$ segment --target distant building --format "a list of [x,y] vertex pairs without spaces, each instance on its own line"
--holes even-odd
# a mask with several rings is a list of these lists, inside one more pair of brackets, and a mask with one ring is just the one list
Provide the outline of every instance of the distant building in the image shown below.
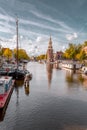
[[57,50],[56,55],[57,60],[62,58],[63,52],[62,51],[58,51]]
[[48,45],[47,54],[46,52],[47,58],[47,62],[54,62],[58,60],[61,60],[62,58],[63,52],[62,51],[58,51],[55,53],[53,52],[52,41],[51,37],[50,37]]
[[51,37],[50,37],[48,45],[47,54],[47,62],[53,62],[54,61],[53,50]]

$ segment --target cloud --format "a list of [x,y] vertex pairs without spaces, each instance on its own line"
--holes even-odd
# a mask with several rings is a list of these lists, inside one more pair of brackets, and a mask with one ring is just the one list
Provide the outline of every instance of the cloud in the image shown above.
[[76,32],[72,34],[67,34],[66,37],[67,40],[70,41],[75,39],[79,37],[78,36]]
[[[3,10],[4,14],[1,14],[0,12],[0,20],[6,21],[7,22],[11,21],[14,22],[16,20],[14,18],[7,14],[7,12]],[[0,9],[1,11],[1,7]]]
[[58,27],[54,27],[50,25],[44,24],[39,22],[35,22],[30,20],[25,20],[21,19],[20,22],[21,23],[26,25],[26,24],[38,27],[45,30],[46,29],[47,31],[48,29],[50,33],[50,29],[52,31],[59,32],[68,33],[69,31],[65,29]]
[[38,36],[40,37],[37,37],[36,42],[41,42],[42,41],[42,37]]
[[66,25],[64,21],[61,21],[57,19],[58,20],[56,20],[50,16],[39,12],[34,10],[29,11],[34,15],[37,16],[37,17],[48,21],[58,25],[62,28],[65,29],[72,31],[74,29],[71,28],[67,25]]
[[18,36],[14,35],[11,39],[7,40],[10,42],[15,42],[16,44],[16,37]]
[[42,43],[47,41],[48,40],[48,36],[38,36],[36,39],[36,43]]
[[[10,0],[3,1],[1,0],[0,3],[0,43],[5,47],[15,48],[16,46],[16,33],[15,14],[18,13],[19,19],[19,46],[27,51],[29,55],[35,55],[43,53],[45,53],[47,49],[50,35],[50,33],[52,37],[53,47],[54,51],[63,50],[66,48],[67,44],[67,40],[70,41],[74,40],[74,39],[78,38],[78,34],[80,36],[78,40],[80,41],[86,39],[86,33],[85,29],[86,23],[84,27],[82,27],[82,24],[78,30],[78,25],[80,25],[80,20],[77,26],[76,25],[75,17],[70,17],[72,16],[68,14],[72,12],[66,12],[68,9],[68,5],[66,10],[61,10],[64,9],[60,7],[63,7],[61,4],[56,4],[59,6],[57,9],[56,5],[54,8],[50,0],[50,4],[47,4],[47,2],[38,0],[37,1],[21,0]],[[73,2],[68,3],[69,7],[71,7]],[[81,6],[83,2],[79,0],[76,1],[80,2],[80,4]],[[75,9],[72,13],[74,16],[75,11],[74,13]],[[64,6],[66,6],[65,3]],[[72,25],[73,27],[73,28],[71,27]],[[84,1],[86,0],[82,0]]]
[[15,27],[13,25],[12,26],[10,22],[15,22],[15,19],[10,16],[6,14],[0,14],[0,30],[1,34],[4,33],[5,33],[5,37],[7,33],[8,36],[9,34],[13,35],[15,31]]

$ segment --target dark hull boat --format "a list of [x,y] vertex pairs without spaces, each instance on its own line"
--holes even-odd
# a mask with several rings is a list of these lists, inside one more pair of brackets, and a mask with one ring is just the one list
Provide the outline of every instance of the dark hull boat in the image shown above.
[[22,70],[16,69],[12,71],[10,71],[8,72],[8,76],[10,76],[14,78],[12,79],[20,80],[25,79],[27,73],[31,78],[31,74],[32,75],[28,70]]
[[20,79],[18,80],[23,79],[24,79],[25,75],[25,72],[21,70],[16,69],[12,71],[10,71],[8,72],[8,76],[12,76],[14,80],[15,79]]
[[19,66],[18,61],[19,63],[18,58],[18,18],[16,22],[17,38],[17,56],[16,57],[17,65],[15,70],[14,68],[8,72],[8,76],[12,76],[13,78],[14,79],[19,80],[24,79],[26,74],[29,73],[27,69],[26,71],[23,67],[23,69],[19,69]]

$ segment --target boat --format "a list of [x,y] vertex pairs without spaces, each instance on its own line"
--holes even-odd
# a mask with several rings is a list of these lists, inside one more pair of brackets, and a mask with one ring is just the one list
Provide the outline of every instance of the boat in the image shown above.
[[76,66],[70,63],[63,63],[62,66],[63,68],[74,69],[75,67]]
[[12,71],[11,69],[8,73],[8,76],[12,76],[13,78],[14,79],[19,80],[24,79],[26,74],[30,72],[27,70],[25,72],[25,68],[23,69],[19,69],[18,56],[18,18],[16,22],[17,38],[17,57],[16,58],[17,62],[17,66],[15,70],[14,67]]
[[0,75],[2,76],[6,76],[8,73],[8,71],[4,69],[1,68],[0,71]]
[[12,70],[8,72],[8,76],[12,76],[14,80],[15,78],[16,80],[19,79],[17,80],[24,79],[25,75],[25,73],[21,70],[17,69],[13,69],[15,70]]
[[16,80],[11,79],[13,78],[9,76],[1,76],[0,79],[0,110],[4,110],[2,109],[6,108],[7,105],[11,95],[15,81]]
[[29,62],[28,60],[23,60],[23,59],[19,62],[24,63],[25,63],[25,64]]
[[82,73],[86,75],[87,75],[87,66],[83,66],[81,69]]
[[65,63],[61,63],[61,67],[64,68],[75,70],[80,69],[81,68],[81,64],[72,62],[68,63],[70,62],[63,62]]
[[0,69],[0,74],[1,76],[5,76],[9,74],[7,73],[12,70],[13,70],[13,67],[15,70],[16,66],[15,64],[10,64],[4,63]]
[[29,73],[31,78],[31,75],[28,70],[27,71],[24,64],[26,61],[26,63],[29,61],[25,60],[25,62],[24,62],[20,64],[19,65],[18,58],[18,20],[17,18],[16,24],[17,38],[17,49],[16,47],[17,50],[16,63],[15,62],[10,64],[6,63],[4,63],[2,67],[0,69],[0,75],[3,76],[12,76],[13,78],[14,79],[19,80],[24,79],[26,74],[28,74],[29,76]]

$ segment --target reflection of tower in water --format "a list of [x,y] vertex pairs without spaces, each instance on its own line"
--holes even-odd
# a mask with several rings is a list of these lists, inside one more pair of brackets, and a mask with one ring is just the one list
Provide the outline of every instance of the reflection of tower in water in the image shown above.
[[47,70],[48,82],[48,86],[50,89],[52,79],[52,75],[53,69],[53,64],[47,64],[46,66]]

